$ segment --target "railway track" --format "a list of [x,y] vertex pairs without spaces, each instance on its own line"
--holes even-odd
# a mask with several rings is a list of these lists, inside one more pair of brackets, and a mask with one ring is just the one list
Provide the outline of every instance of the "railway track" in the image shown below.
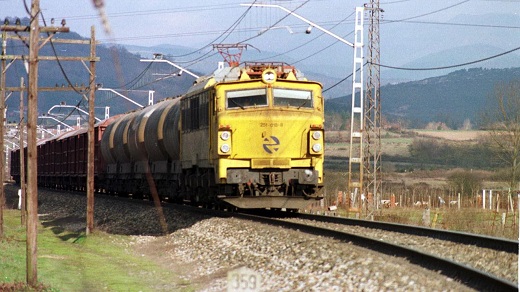
[[509,280],[498,277],[493,274],[470,266],[451,259],[414,248],[402,243],[395,243],[387,242],[379,237],[363,236],[359,229],[347,231],[348,227],[353,225],[390,232],[395,232],[422,237],[427,237],[459,244],[476,246],[478,248],[486,248],[508,253],[518,254],[518,242],[510,240],[457,232],[451,232],[411,226],[378,222],[371,222],[360,220],[354,220],[343,218],[302,214],[289,214],[283,212],[279,213],[271,213],[267,216],[244,213],[233,214],[234,217],[282,227],[321,236],[329,237],[376,251],[385,254],[404,258],[412,263],[440,273],[457,280],[474,289],[481,291],[518,291],[518,285]]
[[[518,255],[518,241],[460,232],[454,232],[407,225],[369,221],[345,218],[297,213],[265,211],[257,212],[231,212],[193,207],[185,205],[168,204],[164,207],[223,218],[232,217],[281,227],[311,234],[335,239],[346,242],[384,254],[404,258],[413,264],[432,270],[459,281],[471,288],[481,291],[518,291],[518,286],[512,281],[515,279],[505,279],[481,268],[475,268],[478,264],[470,262],[462,262],[452,259],[441,253],[436,253],[431,250],[425,251],[405,241],[395,242],[386,239],[385,234],[390,233],[405,234],[418,237],[412,241],[420,241],[425,238],[429,238],[433,240],[448,242],[477,249],[474,253],[486,253],[486,248],[501,253]],[[374,232],[370,236],[366,229],[370,229]],[[134,201],[134,203],[146,203],[141,201]]]
[[[366,228],[375,229],[412,235],[421,236],[458,243],[477,246],[505,252],[518,254],[519,246],[519,241],[462,232],[457,232],[409,225],[381,222],[329,216],[307,214],[303,213],[299,213],[291,217],[296,219],[327,223],[333,223],[348,226],[357,226]],[[277,212],[272,216],[287,217],[285,212]]]
[[[381,282],[371,282],[374,287],[402,287],[413,287],[417,284],[438,291],[417,277],[418,270],[423,268],[453,279],[471,289],[482,291],[517,291],[516,280],[498,276],[455,260],[448,260],[442,255],[435,255],[405,246],[399,243],[390,243],[387,234],[396,232],[374,229],[379,236],[369,237],[365,229],[348,230],[354,225],[364,224],[359,220],[355,220],[349,225],[345,225],[342,218],[309,216],[298,213],[271,213],[269,217],[247,214],[211,210],[180,205],[163,204],[171,235],[156,238],[173,242],[178,251],[179,244],[186,246],[185,252],[189,254],[189,259],[219,275],[222,266],[246,265],[262,273],[274,283],[272,287],[284,287],[285,283],[305,283],[302,285],[315,285],[309,279],[317,279],[332,286],[338,281],[337,287],[345,287],[344,282],[350,279],[341,279],[335,274],[324,277],[325,273],[337,273],[344,275],[341,271],[345,268],[350,274],[368,275],[365,269],[368,265],[374,267],[369,277],[351,279],[354,289],[366,286],[367,281],[374,281],[374,277],[386,279]],[[105,221],[100,223],[106,231],[117,233],[141,235],[160,235],[160,229],[151,202],[101,196],[97,200],[97,210],[97,218],[107,217]],[[42,206],[47,212],[57,206],[62,217],[81,216],[85,209],[82,196],[72,196],[59,192],[60,199],[51,203],[49,195],[40,197],[43,202]],[[392,259],[380,260],[378,255],[367,256],[370,251],[357,251],[369,249],[379,253],[402,258],[400,264]],[[204,248],[209,245],[220,246],[215,250]],[[180,254],[174,254],[171,261],[177,261]],[[318,240],[303,233],[321,236]],[[324,237],[336,239],[337,243],[332,243]],[[390,281],[394,286],[385,286],[386,281]],[[517,262],[517,253],[514,261],[510,259],[505,262]],[[290,256],[285,253],[291,250],[295,253]],[[262,226],[255,223],[264,223],[271,227]],[[275,271],[266,273],[266,267]],[[421,283],[407,284],[411,281],[416,281]],[[345,251],[335,253],[338,248]],[[276,278],[279,273],[285,277]],[[518,272],[509,270],[512,275]],[[397,276],[393,281],[388,279]],[[426,277],[438,278],[434,275]],[[187,212],[195,213],[189,216]],[[145,236],[145,240],[152,240]],[[501,265],[504,261],[496,263]]]

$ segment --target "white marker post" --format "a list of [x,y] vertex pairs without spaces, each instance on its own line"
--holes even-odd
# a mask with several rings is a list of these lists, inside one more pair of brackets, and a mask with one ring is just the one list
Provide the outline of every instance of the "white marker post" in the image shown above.
[[18,205],[18,209],[21,210],[22,196],[22,191],[20,188],[18,191],[19,201]]
[[246,267],[242,267],[228,272],[227,279],[227,292],[255,292],[261,290],[261,275],[255,271],[250,269]]

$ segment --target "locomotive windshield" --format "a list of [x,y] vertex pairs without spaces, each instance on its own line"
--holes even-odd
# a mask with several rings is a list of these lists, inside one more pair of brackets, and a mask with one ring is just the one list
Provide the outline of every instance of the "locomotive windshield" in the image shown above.
[[273,89],[274,103],[275,106],[286,106],[312,108],[313,104],[312,103],[312,92],[305,90],[296,90],[275,88]]
[[[263,106],[267,106],[268,102],[267,93],[267,89],[263,88],[261,89],[254,89],[230,91],[226,91],[226,108],[231,109]],[[274,106],[287,106],[301,108],[312,108],[313,106],[312,91],[306,90],[298,90],[278,88],[273,88],[272,91],[274,99]]]
[[227,102],[226,106],[228,109],[239,108],[243,109],[247,107],[262,106],[267,106],[267,92],[265,88],[261,89],[254,89],[231,91],[226,91],[226,98]]

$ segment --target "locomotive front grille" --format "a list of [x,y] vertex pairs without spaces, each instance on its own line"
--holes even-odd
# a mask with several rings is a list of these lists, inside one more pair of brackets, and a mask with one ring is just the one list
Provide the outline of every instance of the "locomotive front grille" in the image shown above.
[[291,160],[290,158],[274,158],[272,159],[252,159],[251,162],[251,166],[253,169],[272,168],[281,168],[288,169],[290,168]]

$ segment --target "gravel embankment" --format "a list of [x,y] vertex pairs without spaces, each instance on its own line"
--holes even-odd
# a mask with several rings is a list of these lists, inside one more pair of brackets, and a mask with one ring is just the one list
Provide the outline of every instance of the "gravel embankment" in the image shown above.
[[462,244],[420,236],[411,235],[400,233],[384,231],[356,226],[348,226],[336,224],[329,224],[306,220],[291,219],[289,221],[323,227],[335,230],[358,234],[383,241],[407,247],[441,257],[450,259],[454,261],[494,275],[499,278],[508,280],[517,284],[518,276],[518,254],[509,253],[476,246]]
[[[239,267],[246,267],[255,271],[262,277],[262,291],[472,291],[466,287],[440,274],[410,264],[405,260],[375,253],[369,250],[334,240],[305,234],[294,231],[231,218],[212,218],[180,212],[171,207],[164,210],[169,229],[169,235],[161,236],[161,229],[153,206],[129,203],[99,196],[95,200],[95,216],[98,228],[109,233],[132,235],[133,241],[128,248],[154,260],[159,264],[172,271],[182,280],[165,287],[155,287],[155,290],[180,290],[193,288],[197,291],[226,291],[227,272]],[[62,192],[39,191],[39,212],[46,221],[73,231],[85,229],[86,198],[82,196],[66,194]],[[11,186],[6,186],[8,208],[12,206],[16,190]]]

